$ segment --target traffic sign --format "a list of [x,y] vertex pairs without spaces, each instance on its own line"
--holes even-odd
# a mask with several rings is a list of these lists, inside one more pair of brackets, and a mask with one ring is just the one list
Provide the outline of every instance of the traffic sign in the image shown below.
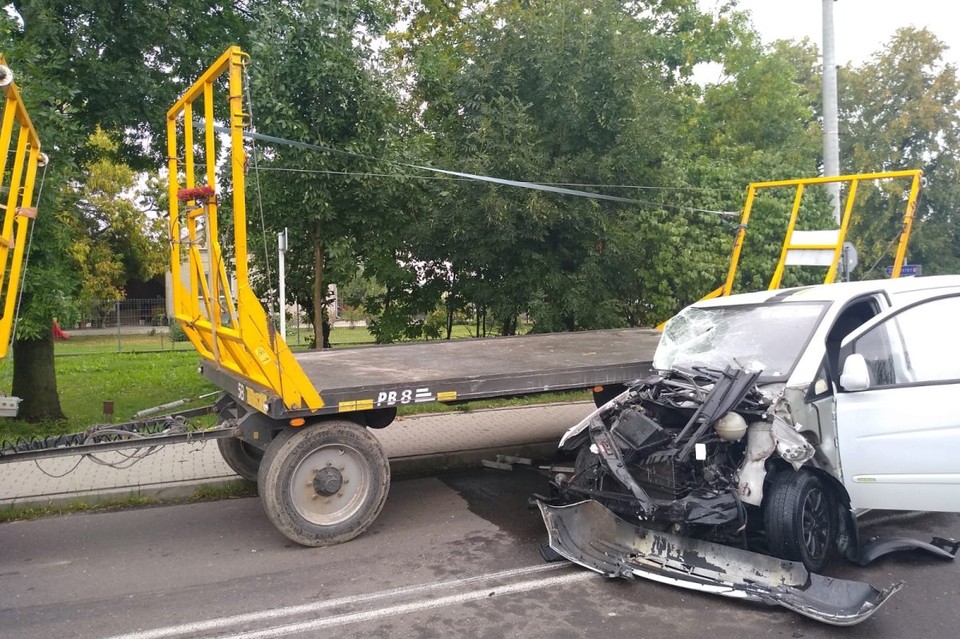
[[[918,276],[922,275],[922,264],[903,264],[901,268],[900,277]],[[893,268],[892,266],[886,266],[886,272],[887,276],[892,276]]]

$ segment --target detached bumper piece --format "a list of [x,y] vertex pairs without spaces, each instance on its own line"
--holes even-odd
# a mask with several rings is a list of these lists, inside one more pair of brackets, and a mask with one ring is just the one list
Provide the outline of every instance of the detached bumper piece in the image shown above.
[[960,550],[960,541],[953,539],[947,539],[934,536],[930,542],[923,542],[909,538],[896,537],[898,538],[878,538],[861,545],[858,551],[851,559],[862,566],[866,566],[877,558],[893,552],[916,550],[924,551],[947,560],[954,560]]
[[855,625],[869,618],[894,593],[902,587],[902,581],[882,591],[866,583],[832,578],[808,572],[801,563],[782,560],[732,547],[651,530],[626,522],[597,502],[588,500],[567,506],[551,506],[541,501],[537,502],[548,531],[550,548],[568,560],[609,577],[640,578],[734,598],[782,606],[817,621],[838,626]]

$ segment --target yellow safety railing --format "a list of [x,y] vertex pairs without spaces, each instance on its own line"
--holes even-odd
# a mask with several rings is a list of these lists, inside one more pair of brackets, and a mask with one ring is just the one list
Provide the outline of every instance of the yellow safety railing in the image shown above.
[[[325,404],[275,328],[249,284],[245,195],[246,156],[242,137],[249,118],[243,107],[243,68],[248,57],[238,46],[231,47],[195,82],[167,113],[171,262],[174,316],[202,357],[241,378],[276,394],[289,410],[317,410]],[[230,206],[233,218],[233,282],[229,277],[219,238],[218,215],[219,203],[228,196],[219,192],[217,165],[225,156],[228,151],[230,164]],[[228,139],[221,139],[217,117],[228,121]],[[194,137],[194,128],[203,133],[199,142]],[[197,171],[203,169],[203,181],[198,184]],[[261,403],[250,404],[262,411],[266,410]],[[241,386],[237,391],[242,398],[247,391]]]
[[17,310],[17,300],[29,230],[30,221],[36,218],[37,210],[33,200],[38,167],[45,165],[46,157],[40,152],[40,141],[23,103],[12,73],[0,55],[0,88],[4,95],[3,113],[0,128],[0,175],[6,196],[0,205],[3,209],[3,225],[0,231],[0,314],[0,358],[6,357]]
[[[789,265],[819,265],[829,267],[823,283],[834,283],[844,243],[851,219],[858,186],[861,182],[892,179],[910,179],[911,183],[892,271],[892,277],[899,277],[903,264],[912,227],[922,174],[919,170],[900,171],[751,183],[748,187],[744,209],[734,242],[733,253],[725,282],[721,287],[707,295],[704,299],[731,294],[754,201],[758,191],[766,189],[785,188],[795,188],[795,196],[780,257],[769,285],[770,290],[779,288],[785,267]],[[814,231],[798,231],[796,227],[805,187],[831,183],[848,183],[847,193],[839,228]]]

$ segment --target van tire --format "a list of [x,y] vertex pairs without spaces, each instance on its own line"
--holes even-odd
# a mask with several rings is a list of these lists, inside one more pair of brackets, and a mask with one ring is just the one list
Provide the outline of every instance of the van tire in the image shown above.
[[793,561],[802,562],[810,572],[820,572],[829,562],[836,544],[838,527],[833,495],[828,487],[813,473],[805,469],[797,471],[787,470],[774,475],[764,500],[764,524],[769,551],[774,556]]

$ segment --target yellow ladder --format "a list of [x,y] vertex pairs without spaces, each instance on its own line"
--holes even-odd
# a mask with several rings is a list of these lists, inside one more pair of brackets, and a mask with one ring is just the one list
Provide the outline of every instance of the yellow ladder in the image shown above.
[[[12,72],[7,66],[4,58],[0,55],[0,88],[4,95],[3,113],[0,122],[0,175],[2,179],[2,187],[7,193],[6,199],[0,205],[3,211],[3,224],[0,230],[0,359],[7,355],[17,308],[17,300],[30,222],[36,218],[37,212],[33,199],[38,167],[45,166],[46,156],[40,152],[40,142],[23,102]],[[12,165],[8,166],[8,158],[12,158]]]
[[[918,170],[898,171],[751,183],[748,187],[744,209],[734,242],[733,253],[725,282],[721,287],[707,295],[705,299],[731,294],[754,201],[758,191],[766,189],[795,188],[795,195],[781,253],[768,288],[772,290],[780,287],[784,269],[787,265],[816,265],[829,267],[823,283],[834,283],[852,213],[858,186],[861,182],[892,179],[910,179],[911,183],[892,271],[892,278],[900,276],[912,227],[922,173]],[[801,231],[796,228],[805,187],[831,183],[848,183],[847,193],[839,228],[810,231]]]
[[[238,46],[229,47],[167,112],[171,261],[174,316],[204,360],[240,378],[237,389],[225,389],[266,414],[269,392],[280,398],[288,410],[317,410],[325,404],[267,315],[249,283],[245,189],[246,156],[242,142],[249,115],[243,111],[243,68],[248,57]],[[219,237],[218,212],[221,201],[228,199],[233,215],[233,279],[229,277]],[[217,162],[223,158],[224,149],[229,156],[231,185],[229,193],[218,192]],[[229,137],[223,140],[216,119],[227,114]],[[194,139],[194,127],[203,132],[199,143]],[[197,171],[202,168],[204,180],[198,184]]]

